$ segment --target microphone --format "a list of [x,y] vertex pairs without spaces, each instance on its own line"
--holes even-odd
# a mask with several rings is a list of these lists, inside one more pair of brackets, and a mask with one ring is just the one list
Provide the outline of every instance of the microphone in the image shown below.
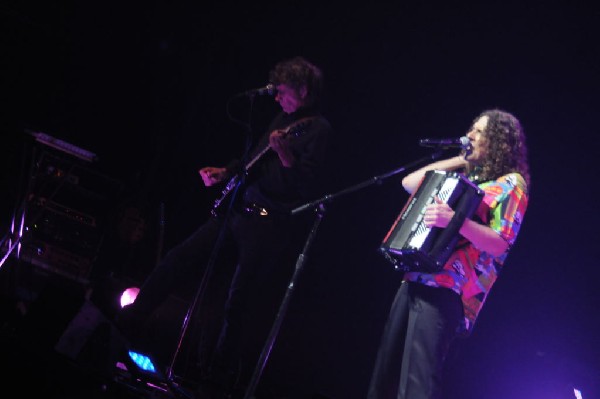
[[453,139],[430,139],[426,138],[419,141],[419,145],[424,147],[447,148],[459,148],[466,149],[470,147],[470,140],[465,136]]
[[273,95],[276,91],[275,85],[270,83],[266,85],[266,86],[258,88],[245,91],[237,94],[237,96],[246,96],[265,95]]

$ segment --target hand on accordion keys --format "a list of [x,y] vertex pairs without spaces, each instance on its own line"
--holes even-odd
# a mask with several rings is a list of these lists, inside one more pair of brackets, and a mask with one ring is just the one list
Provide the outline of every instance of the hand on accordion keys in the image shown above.
[[426,206],[423,219],[424,223],[428,228],[433,227],[439,227],[443,228],[447,227],[449,223],[452,219],[455,213],[453,209],[447,204],[443,202],[437,195],[434,199],[435,202]]

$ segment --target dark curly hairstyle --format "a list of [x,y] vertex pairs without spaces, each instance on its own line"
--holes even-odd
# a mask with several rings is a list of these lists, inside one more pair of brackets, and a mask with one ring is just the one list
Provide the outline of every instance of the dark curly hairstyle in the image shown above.
[[506,174],[516,172],[521,174],[528,186],[530,186],[530,176],[528,160],[528,153],[525,134],[521,124],[517,118],[508,112],[498,109],[491,109],[483,112],[475,118],[473,123],[484,116],[488,116],[489,119],[485,130],[483,134],[488,140],[488,155],[481,165],[477,165],[476,170],[467,170],[468,173],[477,175],[477,180],[482,181],[492,180]]
[[275,85],[285,84],[296,90],[300,89],[305,84],[307,91],[305,102],[307,106],[311,106],[318,105],[321,97],[323,85],[323,75],[321,70],[301,56],[297,56],[289,59],[278,62],[273,69],[269,72],[269,82]]

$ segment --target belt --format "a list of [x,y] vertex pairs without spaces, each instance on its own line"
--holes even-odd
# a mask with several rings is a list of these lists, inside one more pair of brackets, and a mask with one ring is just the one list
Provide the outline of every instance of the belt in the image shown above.
[[266,217],[270,215],[270,212],[265,208],[260,206],[260,205],[253,203],[246,203],[241,206],[241,212],[245,214],[258,216],[262,217]]

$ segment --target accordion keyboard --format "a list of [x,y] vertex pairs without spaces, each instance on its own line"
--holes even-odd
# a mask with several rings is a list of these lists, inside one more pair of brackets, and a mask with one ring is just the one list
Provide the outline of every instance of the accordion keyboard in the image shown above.
[[435,198],[438,197],[442,202],[447,203],[447,200],[454,191],[459,181],[459,178],[448,177],[437,191],[432,191],[430,196],[427,201],[425,206],[421,210],[419,216],[412,227],[413,235],[409,242],[409,246],[415,248],[421,248],[425,240],[429,235],[431,231],[431,228],[426,226],[423,220],[426,206],[431,204],[435,202]]

